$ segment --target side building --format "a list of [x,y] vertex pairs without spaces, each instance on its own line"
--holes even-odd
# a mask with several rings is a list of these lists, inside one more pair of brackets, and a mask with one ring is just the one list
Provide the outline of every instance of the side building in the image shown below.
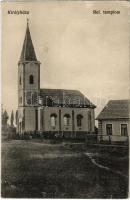
[[108,141],[128,141],[128,136],[130,133],[130,101],[128,100],[110,100],[101,112],[96,119],[98,120],[98,135],[99,140]]

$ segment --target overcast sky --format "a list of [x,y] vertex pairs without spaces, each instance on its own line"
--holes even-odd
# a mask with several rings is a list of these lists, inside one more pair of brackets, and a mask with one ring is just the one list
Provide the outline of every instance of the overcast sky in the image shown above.
[[[75,1],[45,1],[43,2],[32,3],[28,2],[10,3],[3,3],[2,15],[3,19],[2,36],[2,73],[3,103],[3,108],[7,110],[10,113],[12,109],[16,110],[18,105],[17,100],[17,87],[18,69],[17,64],[21,53],[26,27],[26,19],[29,18],[29,22],[30,30],[37,58],[41,63],[41,88],[51,88],[74,89],[80,90],[83,93],[97,106],[96,115],[100,112],[109,99],[128,99],[129,73],[129,29],[128,22],[129,2],[123,1],[116,2],[108,1]],[[121,14],[117,15],[94,15],[92,11],[95,10],[119,10]],[[7,10],[29,10],[29,15],[9,15]]]

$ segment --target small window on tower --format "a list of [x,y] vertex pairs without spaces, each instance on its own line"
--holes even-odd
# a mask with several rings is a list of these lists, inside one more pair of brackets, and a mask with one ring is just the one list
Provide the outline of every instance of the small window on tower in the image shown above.
[[19,98],[19,103],[22,104],[22,97]]
[[32,84],[34,83],[34,79],[33,75],[30,75],[29,78],[29,83]]
[[20,86],[21,84],[21,77],[20,75],[20,81],[19,79],[20,82]]

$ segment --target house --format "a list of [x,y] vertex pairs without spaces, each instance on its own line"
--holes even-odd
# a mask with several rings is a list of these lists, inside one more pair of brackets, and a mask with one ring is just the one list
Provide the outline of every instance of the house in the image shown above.
[[19,62],[18,63],[18,122],[17,131],[20,133],[28,132],[29,133],[33,133],[37,132],[51,134],[58,134],[63,135],[67,137],[79,137],[80,135],[84,136],[88,133],[94,133],[95,123],[95,118],[94,109],[97,107],[78,90],[54,89],[40,88],[40,63],[37,59],[32,41],[28,23],[27,25],[24,42]]
[[130,132],[130,114],[129,110],[130,106],[130,100],[110,100],[101,112],[96,119],[98,120],[98,129],[99,140],[103,140],[120,141],[124,141],[128,140],[128,135]]

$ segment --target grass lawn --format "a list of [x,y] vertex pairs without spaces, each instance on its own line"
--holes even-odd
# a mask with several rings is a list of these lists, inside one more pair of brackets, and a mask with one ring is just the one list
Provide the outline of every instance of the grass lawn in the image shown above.
[[127,198],[128,194],[128,177],[127,179],[128,171],[128,155],[118,154],[120,155],[115,154],[112,152],[106,151],[102,152],[97,148],[99,155],[97,160],[105,165],[110,167],[115,170],[125,173],[126,177],[117,174],[112,171],[106,170],[95,165],[91,161],[89,157],[85,156],[84,152],[95,152],[96,150],[94,147],[89,149],[87,147],[83,149],[78,146],[78,148],[73,148],[60,144],[48,144],[44,142],[29,140],[31,141],[17,140],[10,141],[2,142],[2,197],[11,198],[79,198]]

